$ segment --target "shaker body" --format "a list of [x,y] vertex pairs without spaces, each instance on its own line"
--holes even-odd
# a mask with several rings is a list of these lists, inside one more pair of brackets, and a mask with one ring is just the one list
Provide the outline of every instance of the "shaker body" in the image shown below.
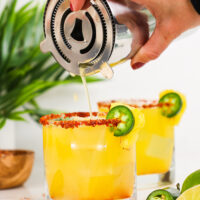
[[151,13],[146,8],[131,1],[127,4],[123,4],[118,2],[108,1],[108,3],[113,15],[115,23],[115,42],[113,51],[111,56],[109,60],[109,63],[113,66],[117,65],[117,64],[133,57],[137,52],[146,42],[149,38],[155,28],[155,19]]
[[100,71],[106,78],[111,78],[113,73],[111,67],[134,56],[141,46],[147,41],[152,30],[155,26],[155,21],[151,14],[143,7],[131,1],[120,1],[114,0],[110,1],[102,0],[92,0],[91,5],[88,9],[74,12],[70,9],[70,0],[48,0],[47,3],[44,16],[44,27],[45,39],[41,44],[41,49],[44,53],[51,52],[57,62],[69,72],[76,75],[80,75],[80,68],[84,68],[84,74],[85,76],[94,74]]

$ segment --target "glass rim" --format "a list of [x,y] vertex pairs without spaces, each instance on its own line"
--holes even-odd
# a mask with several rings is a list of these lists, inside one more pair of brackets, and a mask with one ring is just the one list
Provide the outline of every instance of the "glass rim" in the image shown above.
[[[81,126],[89,126],[93,127],[98,126],[102,126],[104,125],[108,127],[117,127],[120,122],[120,120],[118,119],[105,119],[106,113],[93,112],[92,115],[92,116],[97,118],[95,119],[90,119],[90,113],[88,112],[75,112],[73,113],[68,113],[56,114],[52,114],[46,115],[40,118],[40,123],[44,126],[54,125],[55,126],[59,126],[66,129],[71,128],[77,128]],[[73,119],[73,117],[76,117],[80,119]],[[64,120],[67,118],[72,118],[69,120]],[[58,119],[57,121],[55,120]]]
[[[112,103],[123,103],[129,106],[136,108],[141,108],[145,109],[152,108],[158,108],[156,107],[162,108],[164,106],[170,106],[170,104],[168,103],[159,103],[158,100],[153,100],[137,99],[132,99],[126,100],[128,99],[121,100],[123,99],[119,100],[121,99],[117,100],[103,101],[98,102],[97,104],[99,108],[103,108],[102,107],[110,109]],[[142,105],[139,105],[140,104]]]

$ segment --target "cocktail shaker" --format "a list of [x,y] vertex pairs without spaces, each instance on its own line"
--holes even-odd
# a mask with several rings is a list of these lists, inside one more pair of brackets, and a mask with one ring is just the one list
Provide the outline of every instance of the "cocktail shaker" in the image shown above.
[[45,39],[41,44],[41,50],[45,53],[50,51],[60,65],[66,69],[70,73],[76,75],[80,75],[80,68],[84,68],[84,73],[86,76],[100,72],[107,78],[111,78],[113,75],[112,66],[122,62],[134,56],[139,49],[148,39],[155,27],[155,19],[147,9],[140,5],[128,0],[121,1],[91,0],[91,5],[88,9],[74,12],[70,9],[70,4],[69,0],[48,0],[44,15],[44,27]]

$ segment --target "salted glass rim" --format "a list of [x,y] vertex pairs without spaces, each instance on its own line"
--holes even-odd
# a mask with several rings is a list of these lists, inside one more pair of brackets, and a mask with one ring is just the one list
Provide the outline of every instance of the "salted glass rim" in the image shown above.
[[52,125],[55,126],[59,126],[66,129],[71,128],[77,128],[81,126],[88,126],[93,127],[98,126],[102,126],[104,125],[108,127],[116,127],[120,122],[120,120],[118,119],[106,119],[106,113],[102,113],[94,112],[92,114],[92,118],[90,118],[90,113],[88,112],[75,112],[73,113],[68,113],[56,114],[52,114],[46,115],[40,118],[40,123],[44,126],[48,126]]
[[169,106],[169,103],[159,103],[159,101],[157,100],[153,100],[137,99],[118,99],[118,100],[102,101],[101,101],[97,103],[99,108],[103,107],[110,108],[111,104],[114,103],[123,103],[135,108],[141,108],[145,109],[150,108],[155,108],[160,107],[160,108],[164,106]]

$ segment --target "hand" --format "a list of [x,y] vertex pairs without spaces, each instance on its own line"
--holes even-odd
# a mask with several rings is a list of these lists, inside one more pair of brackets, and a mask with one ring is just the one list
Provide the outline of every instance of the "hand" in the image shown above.
[[[142,5],[149,9],[156,19],[156,28],[154,32],[147,42],[140,49],[134,57],[132,58],[131,65],[133,69],[137,69],[141,67],[148,62],[155,59],[159,57],[162,52],[168,47],[170,43],[182,33],[189,29],[200,25],[200,17],[191,4],[190,0],[134,0],[134,2]],[[89,0],[71,0],[72,10],[76,11],[87,8],[89,5]],[[120,1],[122,0],[117,0]]]
[[90,2],[89,0],[70,0],[70,4],[71,10],[76,11],[87,8],[88,6],[89,8]]

